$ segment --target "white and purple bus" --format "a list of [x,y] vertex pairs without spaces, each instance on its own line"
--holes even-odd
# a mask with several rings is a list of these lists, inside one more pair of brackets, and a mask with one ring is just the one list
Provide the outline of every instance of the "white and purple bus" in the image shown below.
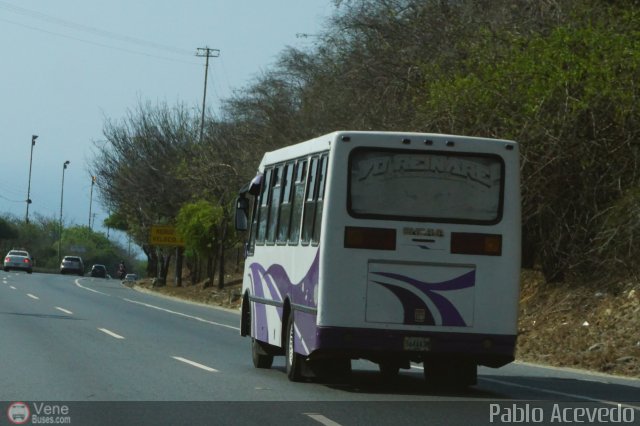
[[514,360],[517,330],[521,239],[518,145],[514,141],[439,134],[384,132],[341,131],[265,153],[255,178],[241,190],[237,202],[236,229],[249,231],[244,269],[241,335],[251,337],[253,362],[256,368],[271,368],[274,355],[285,355],[288,379],[296,381],[319,372],[349,372],[352,359],[366,359],[378,364],[383,375],[392,376],[412,363],[423,363],[428,382],[468,386],[476,383],[478,364],[497,368]]

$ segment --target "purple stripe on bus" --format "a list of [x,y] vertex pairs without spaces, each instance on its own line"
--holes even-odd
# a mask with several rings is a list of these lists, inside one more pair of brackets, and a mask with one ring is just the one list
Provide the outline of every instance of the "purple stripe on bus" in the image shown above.
[[264,304],[253,302],[253,313],[252,320],[254,323],[254,332],[253,337],[260,341],[269,342],[269,332],[266,308]]
[[453,279],[433,283],[420,281],[410,277],[395,273],[383,272],[373,272],[374,274],[403,281],[409,283],[422,291],[426,290],[437,291],[442,291],[457,290],[472,287],[475,285],[475,269]]
[[407,289],[376,281],[372,281],[383,286],[392,292],[399,300],[402,303],[404,312],[404,324],[416,324],[415,312],[419,309],[426,313],[423,321],[418,324],[424,325],[435,325],[435,321],[432,314],[426,304],[418,297]]
[[[278,264],[273,264],[266,269],[258,263],[252,263],[250,266],[254,280],[254,288],[258,288],[258,283],[269,286],[275,284],[281,295],[289,294],[291,298],[291,302],[305,306],[317,308],[314,298],[314,291],[318,283],[319,271],[319,250],[318,250],[313,261],[304,277],[297,283],[292,283],[286,271],[282,265]],[[264,289],[261,288],[261,295],[254,289],[256,297],[262,297],[266,298],[264,294]],[[271,294],[277,294],[272,287]],[[268,278],[273,279],[273,283]],[[264,281],[261,277],[265,277]]]
[[[278,302],[282,302],[281,298],[289,294],[292,303],[314,308],[318,307],[313,296],[318,283],[319,275],[319,250],[317,250],[314,259],[304,277],[297,283],[292,283],[284,267],[278,264],[273,264],[266,269],[258,263],[251,263],[250,268],[252,279],[252,286],[253,296]],[[255,332],[253,336],[262,341],[269,342],[269,330],[265,303],[254,302],[254,314],[253,325]],[[315,315],[312,315],[312,321],[305,315],[301,315],[301,324],[295,323],[302,335],[307,348],[315,345]],[[283,307],[276,308],[281,324],[283,319]],[[300,339],[296,334],[296,348],[303,348]]]
[[[438,291],[444,291],[457,290],[474,287],[475,285],[475,270],[471,271],[453,279],[435,283],[423,282],[397,273],[379,272],[373,272],[373,274],[402,281],[413,286],[431,300],[439,311],[442,321],[442,326],[467,326],[461,315],[454,305],[445,297],[435,292]],[[405,324],[407,315],[410,315],[413,308],[419,302],[410,300],[411,296],[403,293],[403,298],[394,292],[403,305],[405,312]],[[395,287],[393,283],[385,283],[374,281],[379,284],[384,285],[386,288]],[[417,295],[413,295],[413,298],[420,300]]]
[[316,323],[316,315],[310,313],[299,311],[294,311],[294,322],[296,327],[300,333],[301,338],[304,342],[304,345],[300,344],[300,340],[296,334],[296,351],[301,354],[308,355],[317,348],[316,333],[317,328]]

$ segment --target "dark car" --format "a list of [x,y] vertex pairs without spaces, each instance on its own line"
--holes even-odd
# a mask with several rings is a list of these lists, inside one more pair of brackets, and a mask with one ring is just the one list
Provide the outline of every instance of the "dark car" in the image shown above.
[[11,270],[21,270],[25,271],[30,274],[32,273],[33,269],[33,261],[30,255],[27,251],[21,250],[10,250],[5,257],[3,265],[3,269],[7,272]]
[[60,273],[63,274],[70,273],[77,274],[83,277],[84,273],[84,265],[81,257],[77,256],[65,256],[62,260],[60,267]]
[[97,277],[106,278],[107,274],[106,268],[105,265],[98,264],[94,264],[91,269],[90,273],[91,277]]

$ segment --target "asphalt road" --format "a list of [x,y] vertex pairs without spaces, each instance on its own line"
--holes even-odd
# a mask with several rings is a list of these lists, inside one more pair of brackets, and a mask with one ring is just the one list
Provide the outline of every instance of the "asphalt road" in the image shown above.
[[0,424],[13,424],[10,418],[18,409],[11,404],[17,401],[27,404],[32,423],[48,421],[71,424],[218,424],[384,425],[409,424],[455,425],[523,423],[537,424],[598,423],[640,424],[640,381],[578,371],[515,363],[499,369],[480,368],[477,386],[462,392],[450,392],[426,388],[420,366],[404,371],[392,382],[383,382],[376,365],[362,361],[353,361],[353,376],[341,383],[294,383],[287,380],[282,357],[277,357],[271,370],[259,370],[252,367],[249,340],[239,336],[239,316],[236,312],[173,300],[123,287],[119,281],[70,276],[0,272],[0,402]]

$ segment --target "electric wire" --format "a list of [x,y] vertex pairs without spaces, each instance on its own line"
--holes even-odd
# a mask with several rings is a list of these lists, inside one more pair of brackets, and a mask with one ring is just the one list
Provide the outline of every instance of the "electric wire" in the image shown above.
[[59,18],[26,8],[14,5],[5,1],[0,0],[0,8],[21,15],[30,17],[52,24],[62,26],[67,28],[92,34],[105,38],[131,43],[146,47],[162,50],[176,54],[187,56],[194,54],[189,50],[166,45],[138,38],[120,34],[95,27],[77,23]]
[[97,46],[114,50],[117,50],[132,54],[144,56],[162,60],[187,64],[192,65],[200,65],[195,62],[175,59],[151,54],[118,47],[112,46],[97,42],[87,40],[39,28],[1,18],[0,21],[1,21],[20,26],[36,31],[70,39],[80,42]]

